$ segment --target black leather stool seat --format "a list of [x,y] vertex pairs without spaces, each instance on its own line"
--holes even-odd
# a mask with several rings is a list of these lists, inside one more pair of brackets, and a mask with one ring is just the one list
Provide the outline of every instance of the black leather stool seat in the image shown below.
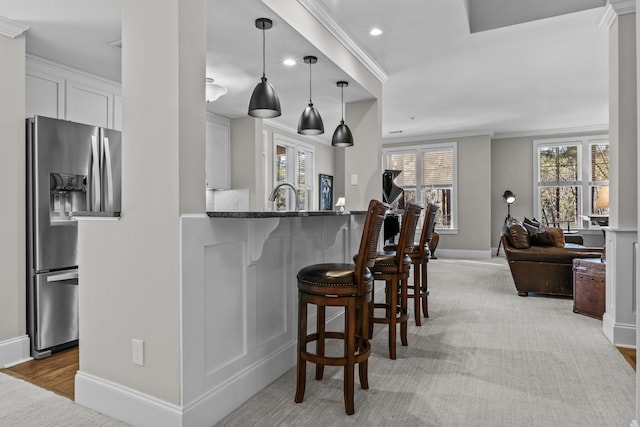
[[[354,274],[355,270],[355,264],[337,263],[314,264],[303,268],[299,271],[297,276],[299,289],[303,289],[306,292],[327,295],[327,287],[337,287],[331,292],[337,295],[354,295],[357,291]],[[373,280],[373,276],[368,268],[365,268],[363,279],[366,282]]]

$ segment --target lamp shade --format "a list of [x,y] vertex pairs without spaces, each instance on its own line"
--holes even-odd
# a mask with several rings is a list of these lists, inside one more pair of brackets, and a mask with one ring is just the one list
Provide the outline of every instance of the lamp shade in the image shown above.
[[266,77],[263,76],[260,83],[257,84],[251,96],[249,105],[248,114],[253,117],[260,118],[273,118],[281,115],[281,109],[279,99],[272,85],[268,82]]
[[267,80],[265,73],[265,31],[273,27],[273,22],[267,18],[258,18],[255,22],[256,28],[262,30],[263,40],[262,52],[263,70],[261,82],[256,85],[250,99],[248,110],[249,116],[260,118],[273,118],[281,115],[281,109],[279,99],[273,87]]
[[308,105],[304,110],[299,119],[297,133],[304,135],[319,135],[324,133],[324,127],[322,119],[317,109],[313,106],[311,86],[311,65],[317,63],[317,57],[313,56],[305,56],[303,59],[306,64],[309,64],[309,101]]
[[345,197],[339,197],[337,203],[334,205],[338,207],[345,206],[346,202]]
[[516,200],[517,199],[515,195],[512,191],[508,190],[506,191],[505,191],[502,197],[503,197],[504,202],[508,204],[508,205],[513,204]]
[[599,189],[595,205],[596,208],[608,208],[609,206],[609,186],[601,186]]
[[351,132],[348,126],[347,126],[342,119],[340,123],[336,128],[333,135],[332,140],[332,146],[337,147],[348,147],[353,146],[353,137]]
[[298,128],[297,133],[305,135],[318,135],[324,133],[324,128],[322,119],[317,109],[312,105],[314,104],[310,103],[305,109],[300,117],[298,124]]
[[336,128],[333,135],[332,140],[332,147],[348,147],[353,146],[353,137],[351,132],[349,128],[344,121],[344,87],[348,86],[348,82],[344,81],[337,82],[337,86],[341,88],[341,102],[342,114],[340,124]]

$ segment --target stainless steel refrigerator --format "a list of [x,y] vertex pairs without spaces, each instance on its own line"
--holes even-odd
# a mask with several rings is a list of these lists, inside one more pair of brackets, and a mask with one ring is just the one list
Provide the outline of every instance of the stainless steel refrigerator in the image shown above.
[[79,276],[77,257],[77,220],[75,216],[81,214],[89,215],[98,212],[119,214],[121,199],[121,135],[118,131],[40,116],[27,119],[27,231],[27,325],[31,343],[31,356],[37,359],[43,358],[58,350],[76,345],[78,338],[78,298]]

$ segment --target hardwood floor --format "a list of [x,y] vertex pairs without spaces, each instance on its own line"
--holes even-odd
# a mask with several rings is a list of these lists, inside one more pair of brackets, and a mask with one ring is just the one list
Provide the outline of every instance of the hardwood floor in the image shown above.
[[75,375],[79,368],[79,348],[76,347],[60,352],[41,360],[33,360],[8,368],[0,370],[3,373],[29,382],[40,387],[51,391],[68,398],[74,401],[74,383]]
[[619,352],[620,352],[628,363],[632,366],[635,371],[636,369],[636,349],[632,348],[626,348],[618,347]]
[[[53,355],[45,359],[29,361],[6,369],[0,369],[0,372],[22,379],[43,388],[54,392],[70,399],[74,401],[74,377],[79,368],[79,349],[76,347]],[[636,349],[618,347],[619,351],[628,363],[636,370]]]

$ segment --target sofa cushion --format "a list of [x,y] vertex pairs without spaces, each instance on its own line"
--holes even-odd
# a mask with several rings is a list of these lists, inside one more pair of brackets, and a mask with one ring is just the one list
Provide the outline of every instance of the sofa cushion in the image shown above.
[[555,246],[561,248],[565,246],[564,234],[561,228],[545,226],[546,225],[541,225],[541,228],[547,231],[551,237],[553,241],[553,246]]
[[515,248],[520,249],[525,249],[530,247],[529,235],[527,230],[524,226],[519,220],[513,218],[506,221],[503,230],[503,234],[505,234],[509,240],[510,244]]
[[524,225],[528,232],[530,240],[530,245],[535,246],[554,246],[554,241],[552,237],[548,231],[525,222]]

